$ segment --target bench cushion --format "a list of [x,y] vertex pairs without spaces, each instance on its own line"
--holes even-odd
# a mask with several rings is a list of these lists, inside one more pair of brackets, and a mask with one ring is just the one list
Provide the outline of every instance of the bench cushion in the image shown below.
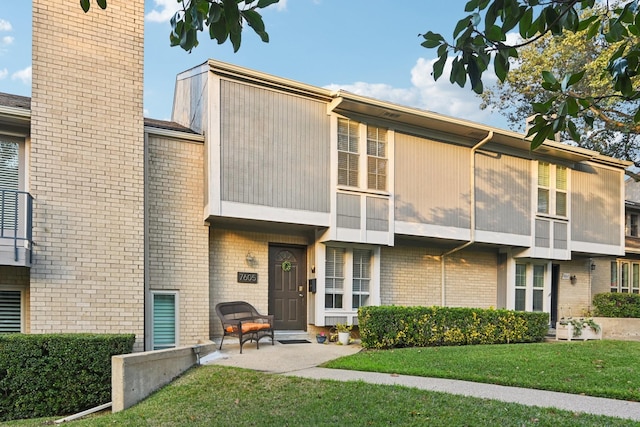
[[[242,324],[242,334],[249,332],[257,331],[266,329],[270,329],[270,324],[266,323],[257,323],[247,322]],[[237,326],[229,326],[225,328],[228,333],[232,333],[237,332]]]

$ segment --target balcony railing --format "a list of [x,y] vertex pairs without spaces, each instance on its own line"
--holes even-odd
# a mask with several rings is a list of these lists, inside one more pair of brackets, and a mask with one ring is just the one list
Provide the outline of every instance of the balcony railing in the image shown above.
[[[21,261],[26,265],[31,265],[32,227],[32,212],[33,198],[29,193],[15,190],[0,189],[0,250],[7,246],[12,246],[13,254],[13,259],[16,264]],[[24,259],[19,259],[22,251]]]

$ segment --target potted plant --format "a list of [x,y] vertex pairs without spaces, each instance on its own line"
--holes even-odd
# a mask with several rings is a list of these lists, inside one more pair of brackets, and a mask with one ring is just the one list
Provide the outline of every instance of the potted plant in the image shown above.
[[570,341],[573,339],[580,339],[584,340],[593,339],[601,339],[602,335],[602,331],[600,326],[594,322],[592,318],[563,318],[556,324],[556,339],[566,339]]
[[321,332],[317,334],[316,333],[316,338],[317,342],[321,344],[325,343],[327,337],[326,336],[324,331]]
[[342,324],[343,323],[338,323],[335,327],[338,333],[338,342],[339,342],[343,345],[348,345],[350,340],[350,334],[352,327],[352,325]]

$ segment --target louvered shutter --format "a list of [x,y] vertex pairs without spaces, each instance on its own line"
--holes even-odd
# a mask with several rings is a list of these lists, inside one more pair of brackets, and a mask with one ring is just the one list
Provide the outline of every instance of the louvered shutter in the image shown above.
[[153,295],[153,350],[171,348],[176,346],[176,294],[158,294]]
[[21,332],[21,291],[0,291],[0,333],[17,333]]
[[[13,229],[15,226],[17,203],[17,195],[13,192],[19,190],[18,145],[16,142],[0,141],[0,227],[7,229]],[[12,191],[1,191],[3,190],[14,190]]]

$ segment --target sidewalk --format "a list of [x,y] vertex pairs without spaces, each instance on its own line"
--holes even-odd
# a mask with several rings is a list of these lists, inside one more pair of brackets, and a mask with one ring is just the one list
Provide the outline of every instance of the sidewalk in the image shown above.
[[280,344],[277,340],[273,346],[267,339],[260,342],[260,349],[256,350],[255,343],[247,343],[243,348],[243,354],[239,354],[239,345],[231,339],[229,343],[225,342],[222,350],[212,355],[210,363],[243,368],[270,373],[313,379],[344,381],[362,381],[373,384],[406,386],[426,390],[541,407],[552,407],[569,411],[616,417],[640,421],[640,402],[633,402],[563,393],[446,379],[418,377],[402,375],[319,368],[318,365],[333,359],[357,353],[362,348],[357,344],[343,346],[335,344]]

